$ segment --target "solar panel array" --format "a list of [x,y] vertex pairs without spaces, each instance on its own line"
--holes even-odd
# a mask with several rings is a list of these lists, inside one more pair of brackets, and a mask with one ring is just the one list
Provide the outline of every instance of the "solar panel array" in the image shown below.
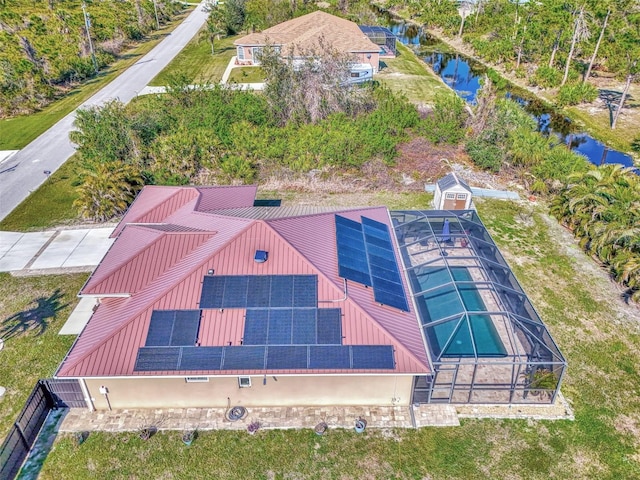
[[253,346],[197,347],[190,346],[180,347],[143,347],[139,349],[135,365],[133,371],[209,371],[232,370],[299,370],[310,369],[369,370],[394,369],[395,365],[393,347],[389,345],[359,346],[331,345],[286,345],[280,346]]
[[368,262],[366,257],[364,237],[362,231],[362,224],[335,214],[339,276],[368,286],[372,286]]
[[370,268],[375,300],[380,303],[408,311],[408,306],[400,274],[388,228],[385,224],[370,219],[366,217],[362,217],[363,232],[367,249],[367,256]]
[[200,321],[200,310],[156,310],[152,312],[150,324],[147,336],[145,346],[149,347],[156,346],[192,346],[196,343]]
[[199,308],[286,308],[317,307],[317,275],[249,275],[241,276],[217,275],[204,277]]
[[294,309],[247,309],[246,313],[243,342],[244,345],[300,345],[323,344],[342,344],[341,319],[341,310],[337,308],[296,308]]
[[387,225],[362,216],[362,224],[335,214],[339,276],[369,286],[373,286],[375,301],[405,311],[409,310],[404,288]]

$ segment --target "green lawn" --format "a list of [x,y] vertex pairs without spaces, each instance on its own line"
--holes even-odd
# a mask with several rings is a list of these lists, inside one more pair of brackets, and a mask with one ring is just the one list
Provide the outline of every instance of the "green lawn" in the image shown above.
[[121,54],[121,58],[94,78],[72,90],[62,98],[56,101],[37,113],[13,118],[0,120],[0,150],[14,150],[21,149],[77,107],[147,53],[168,35],[180,22],[187,13],[177,17],[177,20],[150,36],[148,40],[134,48]]
[[214,41],[215,55],[211,55],[211,45],[201,31],[174,59],[164,70],[148,84],[152,86],[166,86],[172,77],[184,76],[189,83],[219,83],[226,68],[236,51],[233,45],[236,36],[227,37]]
[[[42,479],[90,479],[97,474],[112,479],[170,478],[263,479],[281,478],[380,479],[496,479],[640,479],[640,375],[636,369],[640,361],[639,313],[636,307],[623,305],[610,281],[574,244],[565,231],[543,213],[543,207],[522,206],[511,202],[477,200],[480,214],[570,363],[562,389],[574,408],[576,421],[463,420],[460,427],[380,432],[372,429],[359,436],[350,431],[331,430],[325,437],[317,437],[310,431],[262,431],[252,437],[243,432],[202,432],[190,449],[181,444],[179,432],[160,433],[144,443],[134,433],[94,433],[79,447],[71,436],[60,436],[42,470]],[[389,201],[396,208],[426,206],[427,195],[372,194],[368,200],[361,194],[322,197],[317,203],[359,205]],[[291,193],[280,195],[286,202],[308,202],[308,198]]]
[[78,220],[78,213],[72,204],[77,196],[75,191],[74,182],[78,180],[75,171],[77,167],[77,157],[75,154],[47,179],[44,184],[32,193],[8,215],[0,223],[0,231],[24,231],[44,229],[48,227],[71,223]]
[[404,94],[411,102],[419,104],[432,104],[437,91],[452,92],[447,86],[407,47],[398,42],[398,53],[396,58],[381,59],[379,72],[374,78],[382,82],[395,92]]
[[265,81],[265,75],[263,70],[259,67],[238,67],[231,70],[230,76],[227,83],[260,83]]
[[[6,273],[0,273],[0,336],[5,338],[5,347],[0,353],[0,384],[7,389],[4,398],[0,399],[0,442],[4,439],[38,379],[52,376],[71,345],[76,336],[59,336],[58,332],[77,303],[76,296],[89,274],[56,275],[33,277],[13,277]],[[9,333],[16,327],[19,335],[13,336]],[[26,334],[22,333],[22,327],[31,328]]]

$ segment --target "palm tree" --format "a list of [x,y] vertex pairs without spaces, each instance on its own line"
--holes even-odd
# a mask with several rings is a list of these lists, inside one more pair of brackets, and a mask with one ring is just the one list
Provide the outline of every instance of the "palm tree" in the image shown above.
[[106,221],[125,212],[137,193],[143,185],[143,180],[139,172],[134,166],[118,160],[116,161],[96,164],[91,170],[87,169],[81,175],[83,183],[76,190],[79,196],[73,203],[79,210],[80,215],[84,218],[100,222]]

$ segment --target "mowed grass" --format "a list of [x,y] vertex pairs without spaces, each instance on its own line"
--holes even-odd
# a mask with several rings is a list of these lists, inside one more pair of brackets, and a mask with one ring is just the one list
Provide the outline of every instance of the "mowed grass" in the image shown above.
[[259,67],[237,67],[232,69],[227,83],[260,83],[265,81],[265,74],[263,70]]
[[[166,478],[267,479],[277,478],[482,480],[593,479],[640,479],[640,376],[636,370],[640,360],[639,310],[618,300],[617,291],[607,277],[577,248],[569,235],[543,212],[545,208],[503,201],[476,200],[480,214],[570,363],[562,391],[574,408],[576,421],[491,420],[463,420],[461,427],[382,431],[370,428],[360,436],[351,431],[331,430],[322,438],[309,431],[261,431],[252,437],[243,432],[203,431],[189,449],[180,442],[180,432],[164,432],[143,443],[135,433],[94,433],[79,447],[70,434],[59,437],[42,470],[42,479],[90,479],[96,475],[116,479]],[[425,207],[426,194],[389,195],[356,194],[319,198],[317,204],[363,205],[391,201],[393,208]],[[308,196],[291,193],[277,195],[264,192],[266,198],[280,197],[289,205],[297,201],[310,205]]]
[[[89,274],[56,275],[32,277],[14,277],[6,273],[0,273],[0,337],[4,337],[5,346],[0,352],[0,385],[7,389],[5,396],[0,401],[0,442],[4,439],[38,379],[49,377],[55,373],[57,367],[73,343],[75,336],[59,336],[58,332],[75,306],[79,302],[76,296]],[[12,336],[10,332],[15,328],[17,335]],[[23,327],[28,330],[23,334]]]
[[407,47],[398,42],[397,58],[381,58],[380,71],[374,78],[386,85],[393,91],[404,95],[412,102],[418,104],[433,104],[436,93],[440,91],[451,92],[449,88]]
[[190,83],[219,83],[230,60],[236,52],[233,42],[238,36],[230,36],[214,41],[214,54],[211,53],[211,45],[202,29],[173,60],[170,64],[148,84],[152,86],[165,86],[169,84],[172,78],[183,77]]
[[63,97],[57,100],[38,112],[28,115],[0,120],[0,150],[17,150],[24,147],[53,125],[75,109],[82,103],[107,84],[147,53],[168,35],[172,30],[176,28],[188,12],[177,17],[175,21],[158,31],[153,33],[145,42],[128,51],[121,53],[120,59],[101,72],[98,76],[75,88]]
[[78,220],[78,210],[72,205],[77,196],[74,185],[78,178],[76,171],[77,167],[77,155],[74,155],[56,171],[36,190],[31,194],[0,222],[0,231],[21,231],[38,230],[57,225],[73,223]]

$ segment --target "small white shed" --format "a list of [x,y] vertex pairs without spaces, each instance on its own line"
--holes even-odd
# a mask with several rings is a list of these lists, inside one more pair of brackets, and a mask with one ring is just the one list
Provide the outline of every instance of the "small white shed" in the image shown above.
[[433,203],[435,209],[444,210],[463,210],[470,209],[472,198],[472,192],[470,187],[462,180],[458,178],[456,174],[452,172],[437,181],[435,190]]

